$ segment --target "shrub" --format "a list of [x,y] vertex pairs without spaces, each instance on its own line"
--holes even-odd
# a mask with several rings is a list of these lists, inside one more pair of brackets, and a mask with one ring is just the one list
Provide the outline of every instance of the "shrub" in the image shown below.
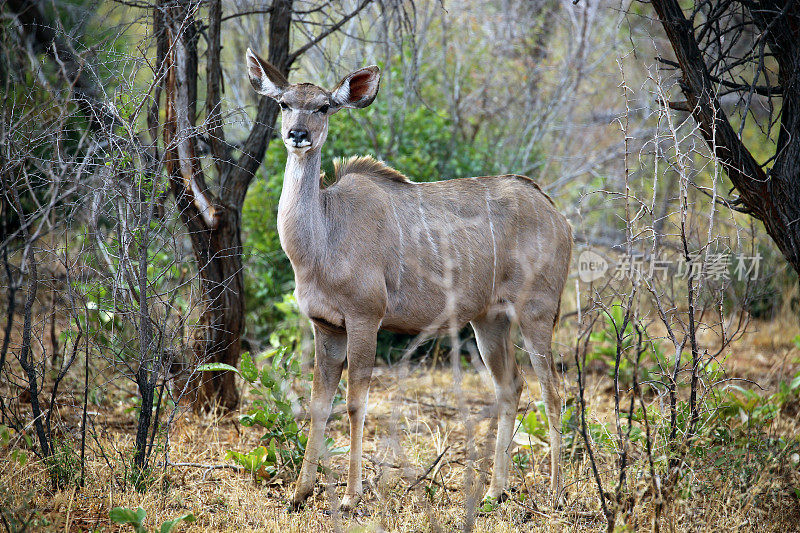
[[[263,427],[265,431],[260,440],[264,443],[246,454],[231,450],[225,456],[242,466],[253,475],[255,481],[269,480],[279,475],[296,476],[299,471],[306,448],[307,438],[295,417],[295,405],[304,399],[293,392],[291,385],[299,380],[306,388],[313,374],[303,372],[296,353],[282,346],[266,353],[258,359],[268,362],[259,370],[248,352],[242,355],[239,369],[218,362],[200,366],[200,371],[229,370],[237,372],[249,385],[255,399],[246,414],[240,415],[239,420],[246,427]],[[332,438],[326,438],[326,445],[329,454],[345,453],[347,448],[335,448]]]

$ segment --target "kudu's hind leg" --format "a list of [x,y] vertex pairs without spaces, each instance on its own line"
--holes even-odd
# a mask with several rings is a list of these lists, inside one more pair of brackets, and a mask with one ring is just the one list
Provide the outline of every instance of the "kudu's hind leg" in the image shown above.
[[339,509],[346,512],[353,510],[358,503],[363,493],[362,482],[362,441],[370,381],[374,363],[376,350],[378,323],[359,323],[351,319],[346,321],[348,325],[347,338],[348,381],[347,400],[347,410],[349,415],[351,444],[350,449],[350,458],[346,492]]
[[317,472],[319,458],[324,446],[324,431],[330,414],[333,397],[337,389],[341,376],[346,353],[347,339],[345,333],[336,333],[327,331],[315,326],[314,330],[315,344],[315,353],[314,374],[310,404],[311,424],[302,466],[296,484],[292,504],[296,508],[300,506],[312,492]]
[[510,325],[507,315],[503,314],[492,318],[485,318],[472,322],[480,354],[484,362],[491,373],[494,381],[498,413],[497,431],[493,470],[490,485],[485,497],[498,500],[502,499],[508,477],[511,441],[513,436],[515,417],[522,389],[522,382],[514,356],[514,347],[510,340]]
[[553,360],[551,346],[554,322],[557,312],[554,308],[552,312],[523,313],[520,317],[520,328],[526,350],[529,354],[532,365],[539,381],[549,425],[549,431],[551,450],[551,485],[552,495],[556,504],[561,500],[561,445],[562,441],[561,428],[561,399],[558,393],[558,378]]

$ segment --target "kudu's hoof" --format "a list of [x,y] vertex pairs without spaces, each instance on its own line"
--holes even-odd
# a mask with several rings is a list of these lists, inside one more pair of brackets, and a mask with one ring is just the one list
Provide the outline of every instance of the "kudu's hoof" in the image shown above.
[[348,494],[344,496],[344,497],[339,507],[340,512],[345,513],[352,513],[356,508],[361,499],[361,495],[352,495]]
[[554,491],[551,496],[551,502],[553,509],[558,510],[562,510],[566,505],[566,491],[561,490],[556,492]]
[[309,494],[299,495],[296,493],[291,500],[289,504],[289,512],[299,512],[305,507]]

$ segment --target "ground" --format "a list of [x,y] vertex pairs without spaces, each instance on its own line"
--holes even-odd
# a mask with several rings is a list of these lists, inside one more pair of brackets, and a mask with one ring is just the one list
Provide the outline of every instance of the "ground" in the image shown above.
[[[45,531],[130,531],[109,522],[109,509],[118,506],[146,509],[148,526],[154,530],[164,521],[191,511],[198,519],[192,524],[182,525],[180,531],[446,531],[461,530],[469,514],[476,513],[474,531],[578,531],[606,529],[587,455],[567,448],[564,458],[566,503],[554,510],[548,497],[549,467],[546,442],[533,446],[529,463],[512,466],[509,500],[488,513],[475,509],[488,482],[493,441],[493,390],[486,374],[466,366],[458,386],[449,367],[431,368],[429,364],[376,368],[371,390],[364,442],[366,494],[355,515],[341,516],[335,510],[345,488],[339,482],[346,472],[346,454],[327,460],[328,473],[320,476],[318,490],[301,512],[289,512],[292,478],[279,478],[268,484],[256,484],[248,473],[224,467],[164,466],[164,453],[157,453],[153,483],[145,493],[120,488],[119,479],[132,447],[135,423],[128,399],[91,409],[98,435],[91,449],[102,443],[106,456],[90,453],[85,490],[51,491],[41,465],[34,460],[23,467],[10,458],[10,448],[2,448],[0,486],[5,489],[5,509],[37,509],[33,529]],[[693,464],[687,474],[696,489],[689,494],[682,488],[672,495],[672,503],[662,511],[661,527],[677,530],[797,531],[800,515],[798,496],[786,492],[800,485],[797,472],[787,478],[770,478],[746,491]],[[170,434],[168,462],[215,466],[232,464],[224,457],[228,450],[246,452],[258,445],[262,430],[240,426],[235,415],[219,417],[194,414],[187,410],[176,415]],[[767,393],[797,373],[799,352],[789,343],[774,341],[787,335],[769,332],[770,324],[755,328],[735,346],[736,357],[725,362],[728,373],[756,381]],[[617,521],[632,530],[649,528],[653,513],[645,461],[639,456],[627,474],[637,503]],[[614,407],[608,378],[601,370],[590,375],[585,389],[594,421],[609,420]],[[336,406],[328,430],[338,446],[348,445],[346,414],[342,404]],[[771,431],[797,439],[796,416],[780,413]],[[538,384],[528,367],[520,413],[539,399]],[[598,455],[598,466],[608,491],[615,486],[613,454]],[[77,427],[78,405],[61,413],[68,426]],[[563,394],[574,395],[573,370],[567,370]]]

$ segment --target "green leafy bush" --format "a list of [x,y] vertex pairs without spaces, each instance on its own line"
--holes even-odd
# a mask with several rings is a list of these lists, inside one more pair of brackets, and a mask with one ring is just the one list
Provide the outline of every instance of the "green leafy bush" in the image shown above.
[[81,467],[79,458],[72,444],[71,439],[53,436],[51,443],[52,449],[52,454],[45,459],[49,474],[54,485],[60,488],[63,488],[76,482],[80,478]]
[[33,448],[33,441],[27,434],[23,433],[20,434],[20,439],[28,449],[16,446],[12,446],[12,439],[15,433],[14,429],[8,426],[0,424],[0,447],[5,448],[11,448],[10,455],[11,459],[21,467],[24,467],[27,463],[29,458],[29,454],[28,450]]

